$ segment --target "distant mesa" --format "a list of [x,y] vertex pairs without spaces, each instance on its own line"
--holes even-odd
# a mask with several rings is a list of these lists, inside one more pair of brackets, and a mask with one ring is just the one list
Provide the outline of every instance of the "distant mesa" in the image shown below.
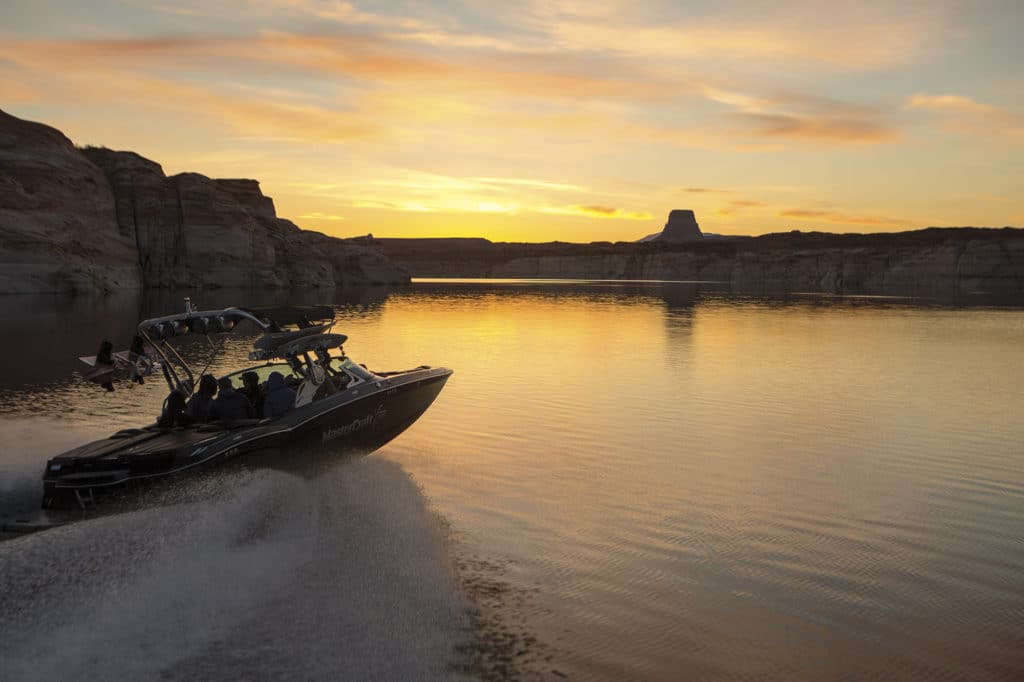
[[652,241],[677,243],[702,241],[704,236],[696,220],[693,210],[687,209],[674,209],[670,213],[667,221],[662,231],[645,237],[639,241],[645,242]]

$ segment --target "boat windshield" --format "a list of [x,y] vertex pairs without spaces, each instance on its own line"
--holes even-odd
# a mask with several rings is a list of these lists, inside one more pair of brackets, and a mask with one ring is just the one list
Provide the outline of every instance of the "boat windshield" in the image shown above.
[[331,367],[336,371],[344,370],[354,377],[360,380],[365,381],[373,379],[374,375],[362,366],[354,362],[350,359],[346,357],[332,357],[331,362]]

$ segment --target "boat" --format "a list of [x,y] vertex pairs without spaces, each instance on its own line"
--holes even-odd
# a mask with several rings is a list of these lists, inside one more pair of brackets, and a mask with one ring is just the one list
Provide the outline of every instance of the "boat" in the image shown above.
[[89,368],[83,372],[83,378],[104,387],[112,385],[114,381],[128,378],[136,382],[148,376],[154,371],[154,361],[146,354],[138,354],[128,350],[113,352],[106,363],[99,361],[99,356],[82,356],[78,359]]
[[[265,462],[267,456],[282,458],[312,448],[330,453],[369,453],[383,446],[408,428],[429,408],[453,372],[449,368],[422,366],[403,371],[374,372],[350,359],[343,350],[347,336],[332,332],[334,313],[328,305],[266,309],[236,307],[199,312],[186,298],[186,312],[142,321],[137,327],[171,391],[157,423],[118,431],[109,437],[77,447],[48,460],[43,476],[43,509],[88,508],[106,493],[185,475],[229,462]],[[179,405],[196,390],[196,373],[175,347],[174,341],[190,335],[217,336],[254,324],[260,332],[249,355],[250,364],[221,377],[241,389],[243,373],[254,372],[263,388],[277,372],[294,394],[287,393],[290,410],[276,416],[189,423],[188,416],[167,413],[176,396]]]

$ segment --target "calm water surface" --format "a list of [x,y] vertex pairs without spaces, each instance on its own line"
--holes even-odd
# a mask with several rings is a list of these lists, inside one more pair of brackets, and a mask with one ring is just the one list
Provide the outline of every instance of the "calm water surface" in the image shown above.
[[[896,299],[847,299],[798,296],[783,300],[738,297],[693,284],[422,281],[405,290],[338,295],[336,303],[349,354],[374,369],[400,369],[426,363],[452,367],[457,372],[423,420],[372,458],[399,464],[478,555],[504,564],[504,578],[528,594],[524,608],[530,626],[553,657],[549,666],[576,679],[885,679],[1024,680],[1024,309],[946,307]],[[102,329],[129,329],[141,314],[179,308],[177,298],[143,301],[3,303],[8,358],[0,391],[0,427],[27,443],[56,438],[54,426],[92,435],[154,416],[166,391],[155,384],[108,396],[74,378],[75,356],[93,353]],[[44,452],[36,449],[27,463],[25,453],[0,455],[0,489],[10,505],[34,503]],[[191,346],[192,356],[226,370],[243,363],[246,339],[231,342],[219,358],[201,344]],[[224,292],[199,301],[205,307],[241,302]]]

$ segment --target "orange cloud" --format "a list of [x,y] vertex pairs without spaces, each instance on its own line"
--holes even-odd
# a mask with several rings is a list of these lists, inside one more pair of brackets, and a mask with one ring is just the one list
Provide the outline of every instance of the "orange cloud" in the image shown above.
[[726,194],[730,194],[735,193],[731,190],[711,188],[695,187],[685,188],[682,190],[687,193],[705,193]]
[[331,214],[327,214],[320,212],[311,212],[299,216],[300,219],[314,220],[319,221],[344,221],[345,219],[343,216]]
[[991,113],[999,110],[995,107],[980,103],[968,97],[953,95],[929,95],[921,93],[909,97],[907,104],[908,108],[920,108],[936,110],[964,111],[974,113]]
[[527,3],[527,12],[518,4],[502,18],[547,34],[550,41],[567,50],[610,52],[656,60],[765,60],[792,61],[803,66],[817,64],[855,68],[875,68],[910,61],[923,52],[925,41],[943,20],[939,12],[902,19],[895,13],[843,5],[822,14],[819,6],[808,6],[806,12],[778,12],[775,18],[730,16],[653,25],[637,23],[638,9],[632,5],[610,5],[599,10],[535,0]]
[[569,0],[523,0],[517,3],[471,3],[503,27],[500,35],[480,34],[460,25],[456,12],[440,12],[418,5],[402,5],[393,13],[369,12],[343,0],[250,0],[251,10],[268,18],[268,25],[303,14],[322,23],[347,28],[372,28],[386,33],[395,40],[433,45],[482,47],[515,53],[592,53],[677,64],[686,60],[765,60],[788,61],[802,68],[818,65],[847,68],[876,68],[905,63],[923,54],[929,37],[942,33],[948,21],[944,7],[930,7],[927,13],[894,10],[886,4],[872,2],[832,4],[825,13],[813,0],[787,0],[785,9],[766,12],[714,9],[701,18],[662,20],[661,14],[673,15],[671,2],[647,2],[642,8],[622,0],[592,3]]
[[252,96],[239,96],[220,92],[198,86],[142,77],[123,76],[115,81],[103,82],[101,78],[95,79],[90,78],[78,84],[75,91],[83,98],[105,100],[112,93],[122,98],[130,98],[143,107],[168,108],[199,116],[218,118],[226,121],[240,134],[253,138],[283,141],[347,142],[380,134],[382,129],[371,117],[358,113],[309,104],[296,104]]
[[576,185],[519,178],[510,178],[480,177],[471,179],[487,185],[497,185],[501,186],[506,185],[563,191],[576,192],[586,192],[586,188]]
[[36,100],[39,96],[38,92],[33,88],[26,85],[0,75],[0,101],[10,104],[28,103]]
[[943,129],[952,132],[989,137],[1012,138],[1024,138],[1024,114],[979,102],[969,97],[951,94],[933,95],[919,93],[908,98],[904,108],[929,111],[934,115],[938,116]]
[[[389,35],[329,36],[265,32],[257,36],[216,38],[166,37],[127,40],[7,41],[0,43],[0,56],[36,74],[51,86],[55,73],[80,94],[122,92],[137,105],[192,109],[200,115],[222,117],[246,135],[277,140],[343,141],[376,136],[410,136],[428,122],[459,124],[455,134],[476,144],[490,144],[496,130],[563,131],[568,139],[633,139],[702,148],[747,151],[782,149],[780,141],[843,144],[879,143],[898,137],[870,111],[806,96],[766,97],[730,92],[624,62],[610,63],[568,53],[553,61],[549,55],[446,48],[426,54]],[[644,121],[641,104],[701,95],[741,110],[716,119],[716,123],[666,127]],[[278,70],[283,78],[296,74],[321,79],[324,86],[310,94],[238,82]],[[147,78],[143,88],[157,97],[147,102],[128,94],[121,84]],[[188,107],[178,107],[159,91],[197,95]]]
[[791,209],[778,213],[780,217],[792,218],[800,220],[811,220],[845,224],[858,224],[882,226],[891,226],[903,224],[907,222],[898,219],[869,216],[859,216],[824,210]]
[[716,214],[724,216],[734,215],[740,209],[761,207],[767,205],[760,201],[739,199],[728,202],[726,206],[716,209]]
[[461,177],[405,170],[381,169],[383,175],[347,183],[290,182],[288,186],[309,199],[327,200],[336,205],[401,212],[431,212],[451,214],[491,213],[511,215],[534,213],[636,220],[649,220],[651,215],[599,204],[560,205],[551,203],[551,195],[591,193],[587,189],[576,185],[524,178],[478,177]]
[[589,217],[637,220],[652,220],[651,214],[644,212],[635,212],[625,211],[618,208],[596,205],[576,205],[574,206],[552,207],[545,207],[540,209],[540,212],[563,215],[580,215]]
[[554,100],[598,97],[661,99],[666,97],[664,87],[635,73],[587,75],[588,62],[566,57],[553,64],[550,59],[527,54],[518,55],[456,52],[447,56],[428,55],[410,48],[390,36],[373,35],[343,37],[266,32],[258,36],[201,38],[179,36],[124,40],[88,40],[72,41],[10,40],[0,44],[0,56],[26,66],[40,66],[58,71],[95,69],[99,64],[120,72],[173,68],[252,73],[254,67],[283,69],[296,73],[346,78],[361,82],[402,84],[432,91],[513,93],[518,97],[540,97]]
[[741,131],[758,137],[796,139],[838,143],[867,144],[874,144],[892,141],[899,138],[899,132],[876,121],[862,119],[838,118],[826,116],[817,117],[771,113],[738,112],[731,115]]
[[107,107],[124,104],[148,110],[168,110],[194,117],[225,121],[238,135],[267,140],[290,141],[345,142],[379,135],[383,128],[373,114],[324,105],[320,103],[267,95],[257,90],[229,87],[201,86],[187,80],[174,80],[132,72],[130,59],[126,65],[111,65],[105,71],[86,58],[72,59],[66,68],[56,63],[67,56],[58,49],[51,53],[27,51],[20,54],[10,47],[14,42],[0,42],[0,58],[7,58],[22,65],[21,82],[30,84],[21,87],[39,92],[43,82],[52,90],[55,77],[62,79],[61,95],[77,103],[88,102],[99,103]]

